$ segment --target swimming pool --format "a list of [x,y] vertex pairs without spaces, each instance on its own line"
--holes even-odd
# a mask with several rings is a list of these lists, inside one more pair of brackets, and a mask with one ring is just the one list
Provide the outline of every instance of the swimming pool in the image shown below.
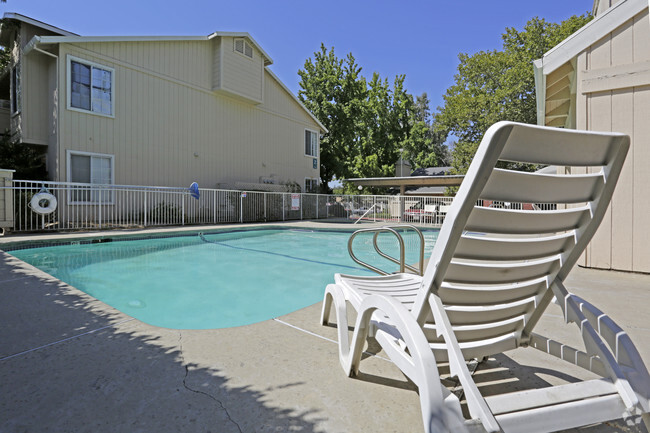
[[[72,244],[13,250],[10,254],[79,289],[119,310],[148,324],[175,329],[200,329],[223,328],[251,324],[283,315],[320,301],[326,284],[333,282],[333,275],[338,272],[360,275],[372,273],[350,260],[346,247],[351,231],[310,231],[274,228],[250,230],[204,233],[161,238],[128,240],[110,238]],[[354,241],[359,258],[375,263],[370,235]],[[407,250],[407,263],[418,261],[415,245],[415,234],[404,234]],[[390,234],[379,237],[380,247],[387,252],[397,251],[397,243]],[[429,251],[437,236],[437,231],[424,232]],[[384,265],[386,269],[396,270],[396,266]]]

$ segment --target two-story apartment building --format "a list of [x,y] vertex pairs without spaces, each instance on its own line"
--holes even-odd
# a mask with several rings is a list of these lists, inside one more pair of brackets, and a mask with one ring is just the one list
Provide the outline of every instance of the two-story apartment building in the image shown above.
[[50,180],[58,181],[129,185],[186,186],[195,181],[205,187],[242,184],[277,185],[296,182],[307,192],[319,185],[319,138],[325,129],[268,67],[273,60],[248,33],[216,32],[207,36],[172,37],[80,36],[16,13],[7,13],[4,17],[10,21],[0,30],[0,41],[11,53],[10,68],[0,82],[0,95],[9,95],[3,120],[16,140],[28,145],[43,146]]

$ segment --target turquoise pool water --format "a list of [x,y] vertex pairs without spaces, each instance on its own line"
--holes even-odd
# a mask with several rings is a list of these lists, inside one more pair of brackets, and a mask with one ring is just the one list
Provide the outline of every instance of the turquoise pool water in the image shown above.
[[[264,229],[188,236],[56,246],[15,250],[11,254],[127,314],[151,325],[177,329],[199,329],[222,328],[251,324],[286,314],[320,301],[326,285],[333,282],[333,275],[338,272],[358,275],[373,274],[351,260],[346,249],[351,232],[322,231],[302,231],[283,229]],[[360,258],[374,264],[379,263],[373,252],[371,236],[359,236],[355,241],[355,251]],[[406,234],[407,262],[412,263],[418,261],[415,234]],[[397,243],[389,233],[379,237],[380,248],[396,255]],[[428,250],[433,245],[438,232],[425,232]],[[384,259],[383,268],[397,270]]]

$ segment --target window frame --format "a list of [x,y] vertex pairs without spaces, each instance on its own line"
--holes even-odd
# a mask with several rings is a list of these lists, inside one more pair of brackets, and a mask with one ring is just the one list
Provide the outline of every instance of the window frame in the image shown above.
[[[316,194],[320,193],[318,191],[320,183],[318,178],[315,178],[305,177],[304,186],[304,193],[311,194]],[[316,190],[316,192],[313,191],[308,188],[307,185],[308,182],[312,183],[312,188]]]
[[[72,165],[71,163],[73,155],[80,156],[87,156],[91,158],[91,180],[90,184],[92,184],[92,157],[110,159],[110,180],[108,184],[109,185],[115,185],[115,156],[112,154],[105,154],[92,152],[72,150],[67,149],[66,152],[66,179],[71,183],[83,183],[81,182],[72,182]],[[102,191],[90,187],[91,200],[87,201],[73,200],[72,191],[68,189],[68,203],[72,205],[100,205],[100,200],[94,201],[92,197],[93,192]],[[114,192],[109,190],[109,199],[101,201],[101,205],[114,205]],[[107,185],[102,183],[97,185]]]
[[[115,88],[115,69],[101,64],[74,56],[68,54],[67,59],[67,75],[66,79],[67,87],[67,95],[66,107],[68,110],[110,118],[115,118],[115,97],[116,93]],[[80,63],[91,68],[90,87],[90,110],[72,106],[72,62]],[[94,68],[103,70],[111,73],[111,112],[110,114],[94,111],[92,109],[92,88],[93,70]]]
[[[319,158],[320,142],[320,136],[319,132],[311,129],[305,128],[303,135],[303,145],[304,155],[311,158]],[[314,153],[313,155],[306,152],[307,148],[306,149],[307,144],[306,140],[307,138],[306,133],[308,132],[315,135],[316,139],[315,148],[313,143],[311,143],[312,150]]]

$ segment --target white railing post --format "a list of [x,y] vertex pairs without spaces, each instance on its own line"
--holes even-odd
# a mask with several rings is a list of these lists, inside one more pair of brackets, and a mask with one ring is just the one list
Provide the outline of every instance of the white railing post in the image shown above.
[[376,211],[376,207],[375,207],[377,203],[376,202],[376,196],[373,196],[373,206],[372,206],[374,210],[373,213],[373,222],[377,223],[376,222],[376,216],[377,212]]
[[101,231],[102,227],[102,187],[99,187],[98,196],[98,218],[99,228]]
[[240,223],[243,223],[243,194],[244,193],[240,192]]
[[147,228],[147,192],[145,189],[144,193],[143,208],[144,213],[144,217],[143,226]]

